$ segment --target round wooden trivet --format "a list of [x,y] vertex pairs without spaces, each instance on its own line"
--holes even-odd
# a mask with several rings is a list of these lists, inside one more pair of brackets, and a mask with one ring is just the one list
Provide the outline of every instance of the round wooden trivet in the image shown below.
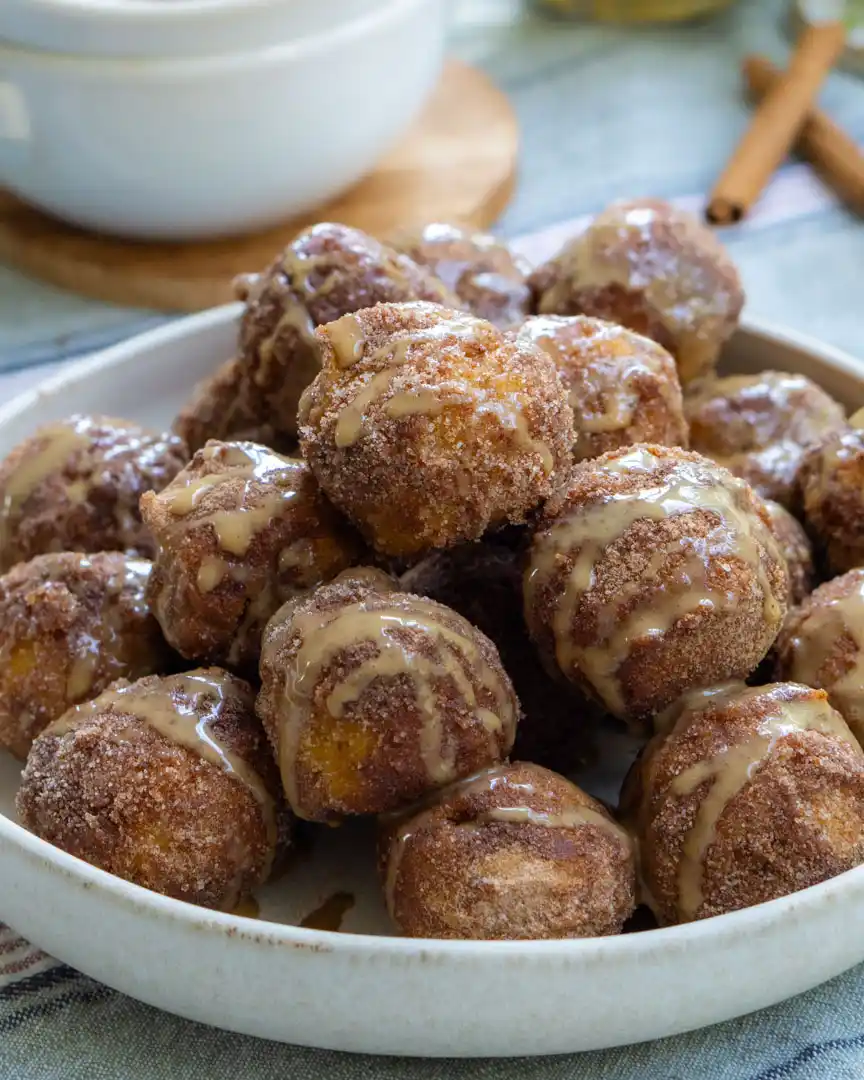
[[517,122],[507,98],[479,71],[456,61],[449,61],[434,96],[410,132],[369,177],[340,198],[263,233],[212,242],[152,243],[126,241],[73,228],[24,204],[10,194],[0,192],[0,259],[34,276],[91,297],[124,305],[175,311],[194,311],[232,300],[231,281],[238,273],[263,269],[302,227],[319,220],[339,221],[381,236],[398,226],[432,220],[457,220],[483,228],[491,224],[507,205],[513,188],[518,145]]

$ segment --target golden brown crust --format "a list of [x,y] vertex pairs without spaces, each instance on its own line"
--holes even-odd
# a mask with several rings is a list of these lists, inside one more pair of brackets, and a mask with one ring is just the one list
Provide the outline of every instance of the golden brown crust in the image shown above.
[[[278,779],[266,740],[254,717],[252,688],[241,680],[215,670],[165,678],[150,677],[126,688],[127,696],[120,698],[111,690],[77,716],[73,710],[36,739],[24,772],[16,806],[23,825],[40,837],[110,873],[175,898],[213,908],[230,909],[264,879],[279,846],[287,841],[287,817],[278,808]],[[151,709],[156,694],[159,709],[177,710],[192,721],[208,716],[208,736],[249,765],[270,795],[278,818],[277,833],[270,829],[261,803],[241,780],[180,741],[167,737],[140,713],[142,698]],[[217,682],[220,697],[190,696],[188,679],[195,676]]]
[[658,342],[676,358],[682,385],[709,374],[716,364],[721,346],[736,327],[745,296],[734,265],[712,232],[691,215],[656,199],[641,199],[613,204],[596,217],[584,232],[569,242],[556,257],[537,269],[529,280],[539,314],[592,315],[621,324]]
[[561,772],[570,772],[585,761],[591,750],[593,733],[600,718],[600,710],[562,677],[555,678],[546,671],[529,637],[523,616],[522,581],[525,553],[496,539],[472,543],[430,554],[402,575],[399,582],[405,591],[429,597],[455,610],[490,638],[498,648],[503,666],[513,682],[522,710],[512,755],[516,760],[535,762]]
[[299,459],[285,458],[255,443],[210,441],[161,493],[144,495],[140,508],[155,539],[157,551],[147,597],[168,641],[187,659],[255,669],[264,624],[287,599],[336,575],[360,557],[361,542],[326,501],[307,466]]
[[503,242],[486,233],[476,232],[458,225],[435,222],[426,224],[418,230],[403,230],[389,238],[392,246],[427,268],[451,290],[467,310],[503,329],[519,326],[528,313],[531,302],[531,294],[527,284],[528,265]]
[[384,555],[405,556],[478,538],[490,527],[522,522],[552,490],[569,462],[573,435],[571,411],[551,359],[540,350],[504,335],[488,322],[430,304],[382,304],[320,328],[324,367],[303,398],[300,409],[302,450],[324,491],[353,520],[375,548]]
[[864,570],[856,569],[821,585],[790,613],[775,646],[775,678],[795,681],[826,690],[833,706],[841,713],[860,742],[864,740],[864,613]]
[[632,843],[599,803],[563,777],[533,764],[517,763],[453,786],[383,830],[380,847],[380,863],[390,914],[404,934],[416,937],[488,939],[543,939],[592,937],[619,933],[635,907],[635,869]]
[[663,707],[689,688],[748,675],[768,651],[785,616],[788,585],[786,567],[773,536],[763,502],[741,481],[700,455],[688,451],[643,445],[616,451],[574,467],[569,482],[548,503],[534,540],[526,572],[525,613],[530,633],[549,664],[558,666],[566,676],[620,717],[636,722]]
[[165,670],[172,660],[158,625],[149,613],[143,596],[152,565],[146,561],[115,553],[78,554],[64,553],[39,556],[27,563],[19,564],[0,579],[0,745],[23,760],[37,734],[74,704],[90,699],[118,678],[134,679]]
[[765,499],[764,504],[769,516],[771,528],[781,553],[786,561],[789,583],[788,607],[799,604],[812,592],[816,582],[816,573],[814,563],[812,546],[803,527],[797,519],[779,503]]
[[832,572],[841,573],[864,563],[864,430],[848,427],[826,437],[808,450],[800,467],[799,481],[805,524]]
[[845,425],[844,409],[818,386],[806,377],[782,372],[766,371],[755,375],[736,375],[713,380],[685,400],[685,411],[690,424],[691,448],[716,461],[747,481],[763,497],[773,499],[788,509],[794,507],[798,471],[807,448],[825,435]]
[[608,451],[641,442],[684,447],[688,446],[688,428],[684,417],[681,388],[674,359],[655,341],[609,322],[585,316],[539,316],[526,320],[517,337],[541,346],[551,356],[568,392],[575,427],[574,460],[579,461],[598,457]]
[[643,881],[661,924],[700,919],[774,899],[844,872],[864,860],[864,754],[839,715],[827,705],[825,692],[790,683],[751,688],[732,684],[710,699],[684,701],[666,721],[672,730],[655,736],[633,767],[622,792],[622,815],[636,824]]
[[325,821],[349,815],[387,812],[418,798],[427,791],[505,758],[512,746],[520,706],[492,642],[454,611],[434,602],[397,591],[395,583],[380,571],[357,567],[307,596],[289,602],[273,617],[265,630],[260,667],[262,686],[256,708],[276,752],[289,804],[302,819]]
[[444,303],[455,302],[455,298],[430,271],[361,231],[325,221],[301,232],[261,275],[247,275],[236,282],[236,293],[246,306],[240,325],[239,353],[245,414],[272,425],[282,438],[296,436],[298,399],[320,369],[320,346],[314,335],[315,327],[376,303],[421,300]]
[[148,556],[152,554],[152,540],[141,521],[138,505],[142,492],[164,487],[188,459],[185,445],[177,436],[157,434],[129,421],[97,416],[77,416],[41,428],[13,449],[0,464],[0,569],[4,570],[33,556],[50,552],[118,550]]

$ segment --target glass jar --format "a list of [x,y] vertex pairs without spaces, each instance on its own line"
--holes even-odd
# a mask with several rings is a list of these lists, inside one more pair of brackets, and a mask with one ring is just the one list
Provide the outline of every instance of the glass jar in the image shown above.
[[562,17],[599,21],[624,23],[685,21],[717,12],[731,5],[734,0],[534,0],[536,6],[540,9]]

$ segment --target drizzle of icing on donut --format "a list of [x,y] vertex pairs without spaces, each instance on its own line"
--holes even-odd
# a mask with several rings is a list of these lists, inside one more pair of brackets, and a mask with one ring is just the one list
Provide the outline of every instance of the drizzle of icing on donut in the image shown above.
[[[637,446],[603,462],[603,470],[618,475],[644,475],[644,482],[636,490],[620,492],[569,511],[537,537],[525,583],[526,600],[531,606],[537,589],[556,576],[563,556],[571,564],[557,600],[553,621],[556,658],[563,672],[582,671],[611,712],[624,715],[626,704],[618,672],[636,640],[648,638],[662,639],[682,617],[698,611],[734,610],[740,600],[733,589],[721,590],[711,581],[711,571],[718,561],[732,557],[743,561],[753,568],[762,596],[766,621],[775,622],[781,613],[763,561],[765,548],[781,560],[771,531],[741,502],[747,485],[731,476],[717,477],[711,469],[697,462],[681,461],[663,478],[656,472],[662,462],[649,449]],[[593,588],[596,564],[608,547],[624,537],[635,521],[657,521],[697,511],[709,512],[715,522],[704,538],[672,540],[652,553],[642,571],[618,591],[614,603],[605,605],[598,617],[596,640],[590,645],[579,645],[571,629],[583,599]],[[659,581],[672,556],[684,552],[685,558],[669,580]],[[653,584],[648,597],[633,605],[632,601]]]

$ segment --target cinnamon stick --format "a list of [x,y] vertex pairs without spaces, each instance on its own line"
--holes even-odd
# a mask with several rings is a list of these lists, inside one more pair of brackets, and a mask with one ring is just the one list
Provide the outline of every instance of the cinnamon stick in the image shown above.
[[[798,153],[813,165],[825,183],[833,189],[848,206],[860,213],[864,213],[864,150],[821,110],[814,108],[809,113],[795,143]],[[781,76],[781,71],[762,56],[748,56],[742,66],[748,92],[757,101],[772,89]]]
[[833,21],[810,24],[803,30],[788,68],[764,97],[745,134],[711,194],[706,212],[709,222],[727,224],[740,220],[755,202],[771,176],[789,152],[825,77],[838,58],[845,44],[846,32],[842,23]]

